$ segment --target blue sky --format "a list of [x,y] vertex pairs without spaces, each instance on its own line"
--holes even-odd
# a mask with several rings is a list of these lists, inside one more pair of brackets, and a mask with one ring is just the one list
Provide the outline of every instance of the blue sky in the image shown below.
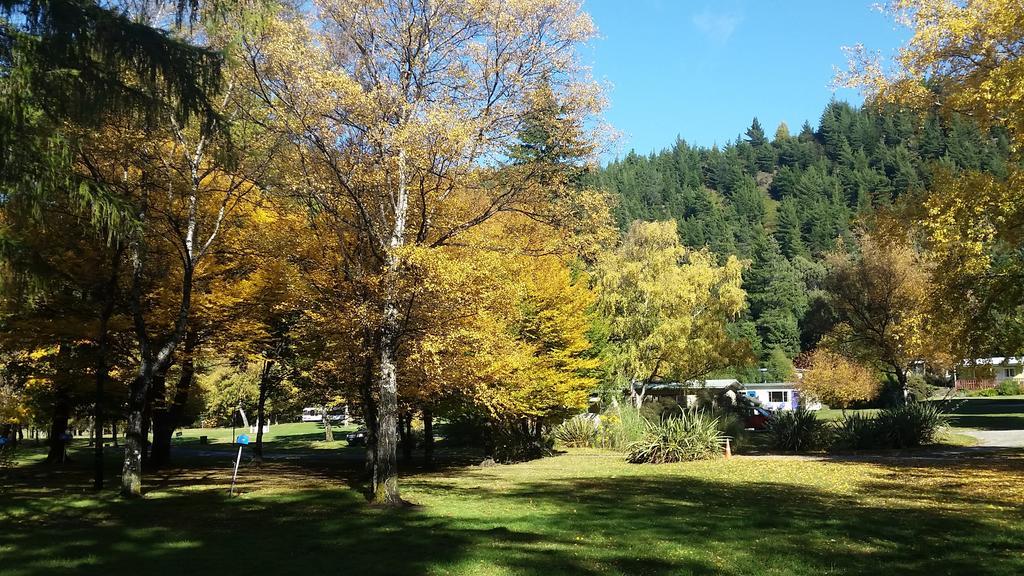
[[[716,2],[685,0],[585,0],[584,6],[596,22],[601,37],[583,53],[598,80],[608,82],[610,106],[605,117],[622,135],[611,156],[622,155],[632,148],[643,154],[671,145],[677,135],[696,145],[724,144],[743,132],[756,115],[770,138],[781,120],[795,133],[806,119],[815,127],[821,112],[834,93],[830,86],[834,68],[846,66],[841,47],[861,43],[888,56],[910,35],[872,7],[875,0],[725,0]],[[860,103],[858,93],[840,89],[834,97]]]

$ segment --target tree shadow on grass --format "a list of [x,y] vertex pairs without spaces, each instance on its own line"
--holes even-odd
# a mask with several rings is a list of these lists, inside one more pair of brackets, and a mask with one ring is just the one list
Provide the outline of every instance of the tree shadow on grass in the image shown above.
[[[406,487],[432,504],[397,511],[368,506],[356,491],[338,487],[339,477],[357,485],[360,468],[332,462],[273,463],[245,477],[240,498],[228,499],[226,485],[231,475],[197,466],[150,478],[152,493],[146,501],[130,502],[89,492],[87,471],[72,468],[44,478],[27,474],[6,477],[0,499],[0,574],[134,574],[283,573],[424,574],[428,573],[601,574],[971,574],[989,576],[1024,573],[1021,504],[999,490],[968,493],[958,479],[987,474],[1014,483],[1024,466],[1020,458],[960,462],[889,462],[848,492],[766,481],[716,481],[691,475],[653,474],[548,479],[506,474],[512,469],[453,468],[428,474],[406,469]],[[862,462],[836,462],[840,466],[863,466]]]
[[1016,399],[984,398],[969,398],[950,401],[949,423],[955,427],[989,430],[1024,430],[1024,400]]
[[[525,574],[598,574],[602,572],[570,553],[573,544],[552,533],[493,525],[488,521],[450,518],[441,511],[422,508],[386,509],[369,506],[353,491],[342,489],[294,489],[229,499],[223,490],[174,488],[154,493],[144,501],[126,501],[109,494],[91,495],[74,485],[57,498],[49,488],[7,483],[0,508],[0,522],[4,535],[0,550],[0,575],[98,574],[210,574],[214,573],[289,574],[293,573],[418,574],[450,570],[487,574],[487,566],[504,566]],[[637,558],[625,563],[638,568],[630,573],[663,573],[685,565],[706,570],[702,563],[670,564],[659,559]]]
[[[545,517],[546,531],[581,534],[589,542],[615,540],[637,544],[632,551],[663,559],[685,552],[685,548],[701,550],[704,558],[733,557],[727,565],[713,565],[713,573],[757,574],[768,573],[797,574],[841,573],[846,574],[969,574],[981,576],[1023,573],[1024,565],[1020,509],[984,514],[980,510],[994,501],[977,497],[978,514],[967,515],[938,506],[949,493],[919,498],[886,485],[886,505],[868,504],[860,498],[773,482],[734,484],[670,477],[649,478],[591,479],[522,484],[499,496],[533,504],[545,503],[562,509],[560,514]],[[608,553],[607,564],[624,573],[633,573],[621,555]],[[686,573],[675,566],[642,570],[635,573],[662,574]],[[881,483],[862,486],[864,491],[881,491]],[[997,516],[1019,527],[1009,531]]]

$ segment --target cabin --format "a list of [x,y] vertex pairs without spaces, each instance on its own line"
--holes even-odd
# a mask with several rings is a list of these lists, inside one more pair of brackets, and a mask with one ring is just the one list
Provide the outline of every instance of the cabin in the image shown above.
[[773,383],[757,383],[743,384],[742,392],[746,397],[756,400],[762,407],[774,410],[795,410],[801,407],[808,410],[819,410],[823,407],[819,401],[803,399],[795,383],[785,382],[775,382]]
[[816,401],[803,401],[795,383],[791,382],[757,383],[741,383],[735,379],[710,379],[702,381],[690,381],[685,383],[673,382],[650,383],[647,388],[647,398],[666,397],[673,398],[681,405],[692,406],[697,403],[699,393],[703,390],[723,395],[729,396],[735,404],[738,395],[746,396],[760,406],[773,410],[794,410],[800,407],[810,410],[818,410],[822,408],[821,403]]
[[1012,381],[1024,385],[1024,357],[991,357],[985,358],[964,360],[955,372],[954,388],[958,390],[970,391],[998,387],[1003,381]]

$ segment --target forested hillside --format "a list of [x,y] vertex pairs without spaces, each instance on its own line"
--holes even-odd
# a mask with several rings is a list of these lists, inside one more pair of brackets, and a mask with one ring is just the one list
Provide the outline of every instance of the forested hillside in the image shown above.
[[[646,157],[631,152],[592,175],[593,183],[618,197],[614,212],[619,225],[625,228],[632,220],[676,219],[681,242],[692,247],[708,247],[719,256],[734,254],[749,262],[743,277],[750,304],[732,329],[751,340],[753,356],[769,367],[771,377],[780,375],[786,360],[813,347],[833,322],[820,284],[825,274],[823,254],[851,245],[850,233],[864,218],[928,186],[935,166],[979,170],[1005,176],[1009,141],[1003,132],[984,133],[968,120],[955,117],[947,121],[931,115],[923,123],[910,113],[882,112],[834,101],[826,107],[816,129],[806,122],[795,136],[781,123],[769,139],[756,117],[743,136],[721,148],[697,148],[680,139],[671,147]],[[760,378],[756,365],[736,368],[741,378]]]

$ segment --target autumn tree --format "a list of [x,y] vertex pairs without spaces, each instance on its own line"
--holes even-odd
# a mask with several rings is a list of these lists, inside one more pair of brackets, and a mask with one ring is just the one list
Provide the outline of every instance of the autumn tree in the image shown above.
[[[1024,201],[1020,163],[1024,133],[1024,110],[1021,106],[1020,86],[1024,83],[1024,4],[1011,0],[979,0],[959,3],[952,0],[895,0],[886,6],[893,19],[910,29],[911,37],[892,61],[883,61],[880,56],[859,45],[850,50],[850,68],[836,79],[842,84],[861,88],[873,105],[895,105],[915,111],[925,123],[935,113],[946,119],[971,118],[991,140],[1006,142],[1011,158],[1003,175],[979,172],[978,165],[959,170],[939,166],[924,197],[914,199],[899,218],[902,229],[910,221],[935,263],[936,299],[958,331],[955,340],[961,355],[974,355],[985,352],[1002,353],[1024,347],[1024,310],[1021,306],[1024,271],[1019,253],[1024,245]],[[943,135],[932,130],[931,147],[938,151],[946,147],[936,139]]]
[[680,245],[675,222],[638,222],[632,224],[621,246],[599,262],[596,278],[599,311],[606,317],[610,327],[609,343],[613,350],[614,372],[629,389],[634,402],[640,406],[650,383],[668,379],[683,382],[698,378],[735,360],[737,346],[728,335],[725,325],[740,313],[745,305],[745,294],[741,287],[742,264],[732,256],[721,266],[707,250],[691,250]]
[[907,390],[908,374],[913,364],[921,361],[940,368],[949,365],[949,343],[945,340],[946,325],[935,317],[930,296],[931,277],[922,258],[912,247],[897,241],[889,241],[862,234],[856,254],[837,253],[828,258],[829,274],[825,282],[833,308],[840,322],[831,335],[840,350],[873,366],[894,379],[903,391]]
[[514,212],[562,226],[576,213],[561,198],[571,190],[540,179],[534,162],[517,162],[513,153],[520,141],[520,130],[543,88],[559,100],[558,110],[567,123],[579,126],[600,107],[597,88],[585,75],[575,48],[593,35],[593,25],[577,3],[563,0],[534,0],[512,4],[496,1],[441,3],[399,1],[323,0],[302,13],[282,12],[262,49],[251,55],[268,101],[276,109],[272,121],[298,144],[295,185],[315,204],[338,253],[347,255],[337,280],[361,283],[358,295],[372,306],[362,343],[375,350],[373,391],[376,404],[373,488],[377,502],[399,503],[396,458],[400,344],[408,295],[401,291],[407,245],[436,247],[460,241],[460,236],[498,214]]
[[810,397],[826,404],[830,407],[845,410],[854,402],[871,400],[878,396],[881,387],[879,379],[869,367],[849,359],[838,353],[824,348],[818,348],[810,354],[807,360],[807,367],[802,377],[797,382],[797,386],[803,396]]

